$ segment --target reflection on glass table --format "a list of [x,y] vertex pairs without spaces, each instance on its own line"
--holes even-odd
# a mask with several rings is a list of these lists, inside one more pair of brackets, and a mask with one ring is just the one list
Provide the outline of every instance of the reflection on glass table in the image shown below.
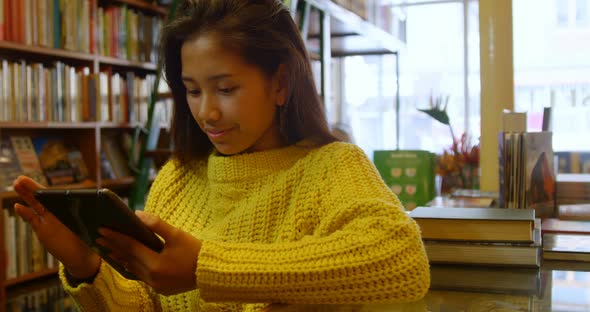
[[295,311],[318,312],[378,312],[401,311],[405,312],[420,311],[446,312],[459,311],[485,312],[516,311],[590,311],[590,263],[545,261],[541,269],[521,268],[516,267],[502,268],[444,265],[431,265],[431,287],[425,298],[416,302],[399,304],[345,305],[291,305],[281,304],[271,305],[266,311],[290,312]]

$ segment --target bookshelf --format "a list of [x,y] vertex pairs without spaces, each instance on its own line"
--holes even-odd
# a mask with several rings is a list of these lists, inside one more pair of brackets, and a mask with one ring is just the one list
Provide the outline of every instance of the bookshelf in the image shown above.
[[[106,75],[110,80],[114,74],[120,74],[119,80],[127,78],[127,73],[133,73],[132,77],[145,78],[149,75],[157,75],[156,58],[140,42],[152,47],[156,40],[156,34],[144,33],[142,38],[129,36],[130,29],[115,31],[111,29],[112,23],[104,23],[117,16],[125,16],[129,12],[137,12],[137,16],[132,14],[130,20],[144,22],[142,29],[158,30],[156,24],[167,15],[167,8],[155,5],[153,0],[75,0],[65,2],[64,16],[53,24],[49,21],[52,17],[47,14],[37,14],[38,23],[50,25],[49,30],[40,26],[38,34],[24,26],[26,19],[16,21],[17,25],[12,25],[9,17],[4,26],[13,29],[4,32],[6,37],[0,39],[0,61],[43,64],[44,69],[53,68],[58,61],[78,76],[70,76],[74,82],[80,77],[98,85],[94,113],[78,118],[56,118],[52,115],[37,118],[0,118],[0,137],[57,135],[62,137],[69,143],[78,147],[88,168],[88,178],[82,182],[59,186],[59,188],[88,188],[107,187],[125,194],[134,182],[134,177],[103,178],[101,162],[103,135],[132,134],[136,127],[143,125],[143,119],[132,120],[128,117],[117,121],[118,114],[112,111],[111,94],[108,101],[101,98],[101,80]],[[323,13],[322,32],[317,24],[312,23],[308,40],[310,53],[329,68],[329,60],[326,55],[336,57],[361,53],[370,54],[396,52],[403,44],[402,36],[389,34],[341,6],[327,0],[300,0],[314,8],[313,19]],[[24,285],[48,278],[55,278],[56,268],[48,268],[7,279],[5,269],[0,269],[0,312],[4,311],[7,291],[12,292]],[[0,252],[6,254],[4,210],[19,198],[14,191],[0,192],[3,213],[0,216]],[[77,30],[79,35],[72,37],[62,34],[62,45],[56,44],[52,27],[58,24],[65,27],[64,32]],[[22,12],[21,0],[3,0],[17,6],[16,12]],[[98,106],[105,101],[109,103],[109,113],[103,114]],[[166,151],[157,149],[151,157],[165,157]],[[322,39],[326,29],[331,33],[331,44]],[[164,92],[159,99],[171,101],[171,94]],[[0,268],[5,268],[4,256],[0,255]],[[329,77],[323,76],[324,85],[329,85]],[[68,14],[82,10],[84,14]],[[79,8],[74,3],[84,3]],[[315,51],[314,44],[322,51]],[[296,8],[298,1],[292,1]],[[86,3],[89,12],[84,11]],[[0,88],[3,79],[0,75]],[[161,127],[166,128],[165,121]]]
[[[132,135],[134,130],[145,122],[148,99],[151,85],[157,74],[156,55],[153,53],[162,21],[168,9],[146,0],[81,0],[62,2],[57,16],[55,4],[60,2],[48,1],[28,2],[17,0],[4,0],[5,7],[10,10],[4,14],[3,34],[0,38],[0,115],[0,137],[4,139],[16,136],[37,137],[60,137],[69,145],[75,146],[81,154],[88,171],[87,178],[74,183],[49,187],[75,189],[108,187],[125,194],[135,181],[133,176],[117,177],[113,179],[103,179],[104,172],[101,165],[102,137],[104,133],[119,135]],[[0,312],[5,311],[7,299],[14,292],[20,292],[30,284],[50,278],[55,279],[58,271],[55,267],[37,269],[8,277],[6,258],[10,259],[6,236],[8,223],[4,211],[12,211],[13,203],[20,200],[15,192],[3,190],[0,194],[1,209],[0,218]],[[6,86],[11,90],[19,90],[14,84],[22,82],[22,87],[29,86],[34,87],[34,81],[47,88],[34,89],[30,94],[26,87],[25,100],[5,91]],[[12,67],[9,75],[4,73],[8,67],[1,67],[3,62],[20,70],[33,72],[41,67],[38,76],[12,76]],[[55,109],[44,105],[67,102],[69,93],[70,115],[58,116]],[[52,84],[58,61],[65,69],[61,89]],[[114,80],[120,83],[119,93],[115,95]],[[126,88],[131,78],[134,86]],[[3,85],[8,76],[11,82],[7,85]],[[90,92],[90,85],[95,86],[94,93]],[[71,75],[67,77],[67,70],[72,71]],[[106,79],[104,85],[99,79]],[[101,89],[108,92],[101,94]],[[28,80],[34,77],[39,80]]]

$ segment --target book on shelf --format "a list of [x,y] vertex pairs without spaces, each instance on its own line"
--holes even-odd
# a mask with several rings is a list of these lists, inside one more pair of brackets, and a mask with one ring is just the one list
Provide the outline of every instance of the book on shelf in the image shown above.
[[3,208],[5,246],[8,256],[7,261],[6,278],[9,279],[17,278],[27,274],[57,267],[57,262],[55,258],[46,251],[34,233],[30,225],[21,218],[15,215],[13,210],[9,208]]
[[21,286],[11,287],[7,292],[6,306],[7,311],[50,311],[73,312],[78,310],[72,298],[64,290],[59,280],[53,278],[51,279],[41,279],[36,283],[32,283]]
[[35,150],[39,158],[40,164],[50,186],[51,185],[63,185],[75,183],[75,177],[74,170],[68,156],[68,151],[62,137],[37,137],[32,139]]
[[539,267],[541,263],[541,254],[542,240],[540,228],[533,230],[533,243],[497,242],[454,241],[430,240],[425,240],[424,244],[430,263],[448,263],[478,265],[503,266],[518,266]]
[[10,139],[19,163],[21,169],[23,174],[28,176],[38,182],[44,185],[47,185],[47,181],[44,175],[36,152],[32,142],[31,138],[27,136],[11,136]]
[[11,142],[8,138],[0,138],[0,183],[2,191],[13,191],[13,181],[20,175],[22,171],[18,162],[18,160]]
[[575,234],[590,235],[590,221],[574,220],[562,220],[555,218],[547,218],[542,220],[542,230],[543,234]]
[[435,197],[434,178],[434,154],[428,151],[404,150],[386,151],[374,151],[374,163],[384,181],[401,201],[406,209],[411,210],[418,206],[424,206]]
[[128,160],[125,154],[122,149],[119,141],[116,137],[112,136],[105,135],[101,137],[101,142],[102,150],[104,151],[106,159],[110,162],[110,166],[115,177],[116,178],[122,178],[132,176],[132,173],[128,165]]
[[557,161],[558,167],[558,173],[571,174],[590,174],[590,152],[572,151],[560,151],[554,153]]
[[447,208],[419,207],[410,212],[410,216],[417,222],[421,229],[423,240],[449,240],[472,241],[517,242],[532,242],[535,217],[535,210],[527,209],[476,208]]
[[590,235],[566,234],[550,234],[543,234],[543,259],[551,260],[574,261],[579,261],[590,262]]
[[541,281],[542,275],[539,268],[515,268],[480,266],[437,264],[430,265],[431,283],[431,289],[446,290],[467,291],[491,293],[525,294],[536,295],[541,292]]

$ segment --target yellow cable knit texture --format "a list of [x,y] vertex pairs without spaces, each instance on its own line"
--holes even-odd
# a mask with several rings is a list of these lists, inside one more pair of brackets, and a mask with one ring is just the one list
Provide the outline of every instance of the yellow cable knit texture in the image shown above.
[[146,209],[174,226],[190,233],[203,241],[195,275],[198,290],[171,296],[158,295],[142,282],[125,280],[104,262],[93,284],[82,284],[74,288],[68,285],[61,268],[60,275],[65,288],[84,311],[256,311],[271,302],[296,303],[371,303],[413,301],[424,296],[430,283],[428,263],[416,223],[406,215],[399,201],[383,182],[371,162],[359,148],[354,145],[336,142],[317,149],[303,143],[279,149],[227,157],[212,153],[207,162],[196,162],[187,168],[180,167],[176,161],[170,161],[163,168],[151,189]]

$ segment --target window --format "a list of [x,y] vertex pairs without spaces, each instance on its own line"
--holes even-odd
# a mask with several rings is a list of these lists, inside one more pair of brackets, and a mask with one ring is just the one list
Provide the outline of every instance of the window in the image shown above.
[[576,0],[576,24],[578,27],[582,27],[587,26],[588,22],[588,13],[589,15],[587,0]]
[[[557,26],[561,28],[586,28],[590,25],[588,21],[590,13],[589,9],[588,0],[555,0],[557,19]],[[545,0],[540,0],[539,3],[545,5],[547,1]],[[513,0],[516,2],[527,2],[527,0]]]
[[[513,0],[515,107],[516,111],[526,111],[528,115],[528,130],[538,132],[541,128],[543,107],[552,107],[553,147],[555,151],[590,151],[590,140],[580,139],[590,135],[590,57],[590,31],[581,31],[575,27],[562,28],[551,21],[555,9],[553,0]],[[579,21],[588,19],[588,8],[587,1],[569,0],[571,1],[557,1],[557,4],[563,2],[568,4],[569,12],[583,11],[587,13],[568,15]],[[568,20],[570,27],[573,20]]]
[[[469,1],[457,0],[438,3],[434,1],[399,4],[396,8],[404,11],[407,23],[407,46],[399,56],[400,68],[400,141],[396,143],[395,80],[395,55],[373,56],[358,56],[344,58],[341,63],[343,76],[342,91],[342,122],[351,126],[355,142],[372,158],[373,150],[401,148],[427,150],[439,153],[452,144],[452,139],[448,128],[417,109],[428,108],[430,96],[449,97],[447,112],[450,116],[452,126],[457,137],[467,131],[475,143],[479,141],[480,129],[479,31],[478,26],[479,7],[477,1]],[[467,56],[465,52],[465,43],[467,43]],[[466,2],[468,10],[463,10]]]

